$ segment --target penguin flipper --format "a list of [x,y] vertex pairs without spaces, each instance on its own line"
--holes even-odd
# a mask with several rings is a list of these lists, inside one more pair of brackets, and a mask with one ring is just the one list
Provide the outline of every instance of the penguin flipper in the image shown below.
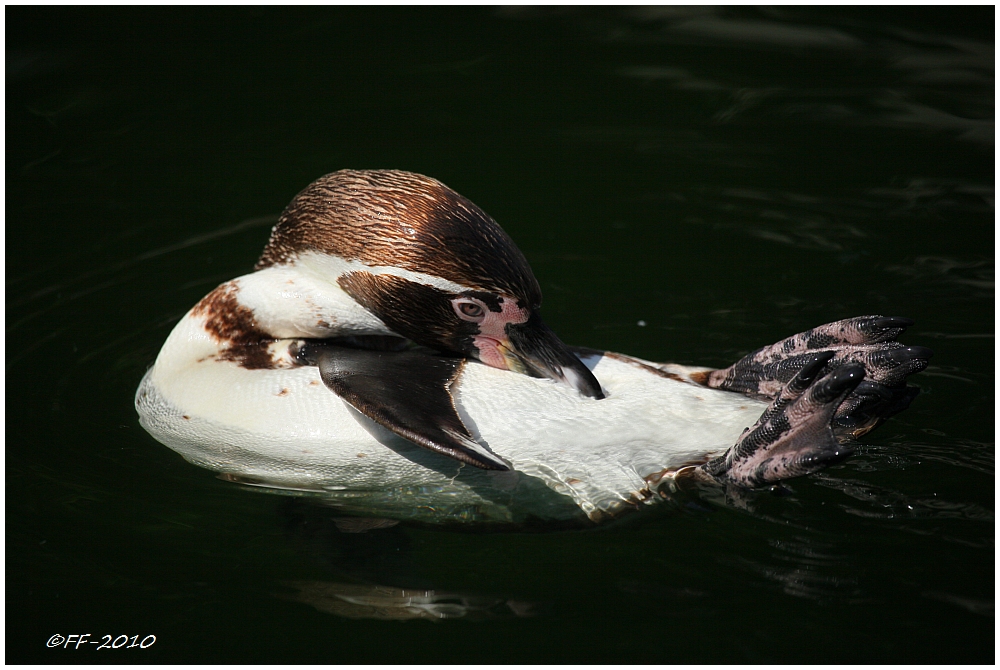
[[300,359],[316,365],[326,386],[354,408],[377,423],[414,444],[480,468],[492,470],[511,470],[510,466],[474,440],[459,416],[450,389],[461,373],[465,363],[464,359],[443,357],[419,351],[375,351],[317,344],[304,347],[299,353]]
[[837,408],[833,426],[836,433],[857,437],[870,431],[889,417],[905,409],[919,391],[906,385],[906,377],[925,369],[933,352],[926,347],[902,345],[894,340],[914,321],[906,318],[874,315],[847,319],[823,325],[782,340],[775,344],[757,349],[727,368],[702,373],[700,381],[709,387],[738,392],[754,397],[773,400],[791,379],[810,362],[815,354],[822,352],[832,353],[825,369],[831,371],[854,365],[864,368],[865,378]]

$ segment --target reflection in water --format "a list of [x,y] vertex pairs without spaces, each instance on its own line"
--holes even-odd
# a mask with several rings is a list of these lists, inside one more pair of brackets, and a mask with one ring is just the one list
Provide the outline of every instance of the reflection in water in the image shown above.
[[995,616],[995,600],[981,600],[973,598],[963,597],[936,591],[926,591],[921,594],[925,597],[955,605],[975,614],[991,617]]
[[767,543],[774,549],[767,562],[745,558],[741,559],[748,568],[781,585],[782,591],[788,595],[822,601],[857,603],[863,601],[862,593],[852,567],[851,556],[837,551],[837,545],[832,542],[825,542],[813,536],[801,535],[786,540],[771,540]]
[[286,580],[281,584],[294,590],[295,594],[275,593],[276,597],[310,605],[320,611],[348,618],[399,620],[425,619],[429,620],[498,618],[531,616],[536,612],[533,604],[520,600],[439,589],[419,568],[407,529],[394,520],[343,516],[328,507],[307,500],[289,499],[280,508],[287,535],[302,552],[311,556],[333,573],[336,581]]
[[533,606],[529,603],[511,600],[494,599],[428,590],[403,589],[378,585],[363,585],[316,581],[287,581],[282,584],[298,591],[291,596],[279,594],[277,597],[307,604],[322,612],[353,619],[411,620],[420,619],[436,621],[461,618],[471,619],[494,618],[509,616],[523,617],[532,615]]
[[[863,48],[864,42],[837,29],[760,20],[735,20],[718,16],[705,16],[671,21],[663,28],[666,36],[681,39],[693,37],[700,43],[715,41],[722,44],[745,43],[782,49],[831,49],[851,51]],[[647,12],[644,18],[653,19],[662,18]]]
[[690,488],[672,500],[689,512],[704,514],[725,514],[732,511],[766,523],[766,543],[770,551],[741,552],[729,558],[721,552],[719,561],[737,573],[746,573],[740,580],[752,584],[759,578],[776,585],[786,595],[827,603],[854,604],[864,602],[868,597],[861,585],[856,572],[857,558],[841,545],[840,538],[831,538],[820,529],[829,522],[799,501],[794,489],[797,483],[791,482],[761,490],[750,490],[732,486]]
[[[799,498],[796,482],[763,490],[691,486],[665,492],[665,505],[636,512],[607,524],[611,527],[637,527],[668,523],[675,514],[710,520],[721,514],[723,524],[732,513],[767,524],[752,535],[761,536],[769,551],[742,552],[730,557],[721,547],[717,557],[749,585],[760,579],[775,586],[784,595],[827,604],[856,605],[879,601],[882,597],[871,579],[858,574],[859,552],[871,549],[853,546],[831,528],[830,510],[868,520],[893,521],[898,530],[974,547],[989,548],[993,542],[985,525],[981,537],[955,537],[917,525],[917,521],[959,519],[992,526],[993,512],[975,504],[942,500],[937,496],[914,496],[838,474],[818,474],[800,483],[803,490],[814,486],[843,494],[818,504],[815,493]],[[420,563],[410,537],[412,524],[347,516],[307,499],[291,499],[282,507],[286,530],[299,548],[332,570],[331,580],[288,580],[281,582],[295,593],[275,593],[276,597],[309,605],[320,611],[342,617],[393,620],[435,620],[535,616],[569,606],[569,602],[553,604],[540,612],[538,602],[548,598],[532,598],[530,593],[516,597],[479,594],[434,583]],[[718,595],[711,586],[677,582],[666,572],[663,583],[621,578],[616,589],[625,595],[651,591],[677,599],[682,606],[697,605]],[[923,596],[957,605],[978,614],[990,612],[993,604],[940,590],[921,592]],[[892,470],[891,464],[871,458],[870,470]],[[526,529],[513,524],[507,531],[517,534]],[[491,527],[489,533],[506,530],[502,527]],[[463,530],[475,537],[476,527]]]
[[[906,463],[917,462],[925,459],[946,464],[991,476],[995,474],[995,444],[949,436],[933,429],[926,428],[921,431],[930,435],[950,438],[936,443],[912,441],[890,441],[877,452],[892,460],[905,461]],[[875,469],[883,469],[881,460]]]
[[965,519],[992,522],[994,518],[993,512],[971,502],[953,502],[931,497],[908,495],[883,486],[874,485],[868,482],[844,478],[834,478],[821,475],[814,478],[818,485],[837,490],[854,500],[865,504],[859,505],[853,503],[841,504],[842,508],[846,513],[861,517],[891,519],[900,517],[905,518],[940,519]]

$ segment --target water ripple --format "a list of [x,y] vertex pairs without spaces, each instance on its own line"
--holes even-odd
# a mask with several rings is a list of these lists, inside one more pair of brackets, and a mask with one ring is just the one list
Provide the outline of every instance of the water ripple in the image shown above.
[[875,485],[865,481],[830,477],[826,475],[820,474],[813,477],[814,482],[823,487],[837,490],[854,500],[861,502],[863,506],[844,504],[839,505],[846,513],[856,516],[877,519],[962,519],[992,523],[996,520],[994,513],[975,503],[946,501],[932,496],[920,496],[910,495],[885,487]]
[[995,600],[982,600],[966,597],[959,596],[937,591],[925,591],[920,594],[925,597],[955,605],[974,614],[990,617],[995,617]]

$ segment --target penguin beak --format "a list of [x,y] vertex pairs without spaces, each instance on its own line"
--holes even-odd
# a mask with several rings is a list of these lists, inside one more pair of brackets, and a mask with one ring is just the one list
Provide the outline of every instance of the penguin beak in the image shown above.
[[541,320],[537,314],[532,314],[528,320],[522,323],[511,323],[506,326],[507,342],[501,343],[498,349],[505,359],[508,369],[524,374],[550,378],[566,384],[578,390],[582,395],[598,399],[604,398],[600,384],[593,374],[567,346]]

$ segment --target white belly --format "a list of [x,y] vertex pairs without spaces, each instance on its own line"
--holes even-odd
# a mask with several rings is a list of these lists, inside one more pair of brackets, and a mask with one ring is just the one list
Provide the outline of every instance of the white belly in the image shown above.
[[[647,476],[726,450],[758,417],[766,405],[735,394],[698,387],[659,376],[634,364],[604,356],[587,360],[609,396],[601,401],[585,398],[567,386],[468,362],[454,391],[459,412],[472,434],[514,465],[515,472],[486,472],[412,445],[356,412],[324,385],[315,367],[249,371],[233,363],[208,360],[178,364],[165,357],[172,348],[169,340],[155,366],[146,374],[135,397],[142,424],[153,436],[195,464],[246,482],[321,496],[345,511],[383,517],[432,521],[522,521],[529,518],[564,519],[585,515],[597,519],[648,497]],[[187,317],[170,339],[182,335]]]

